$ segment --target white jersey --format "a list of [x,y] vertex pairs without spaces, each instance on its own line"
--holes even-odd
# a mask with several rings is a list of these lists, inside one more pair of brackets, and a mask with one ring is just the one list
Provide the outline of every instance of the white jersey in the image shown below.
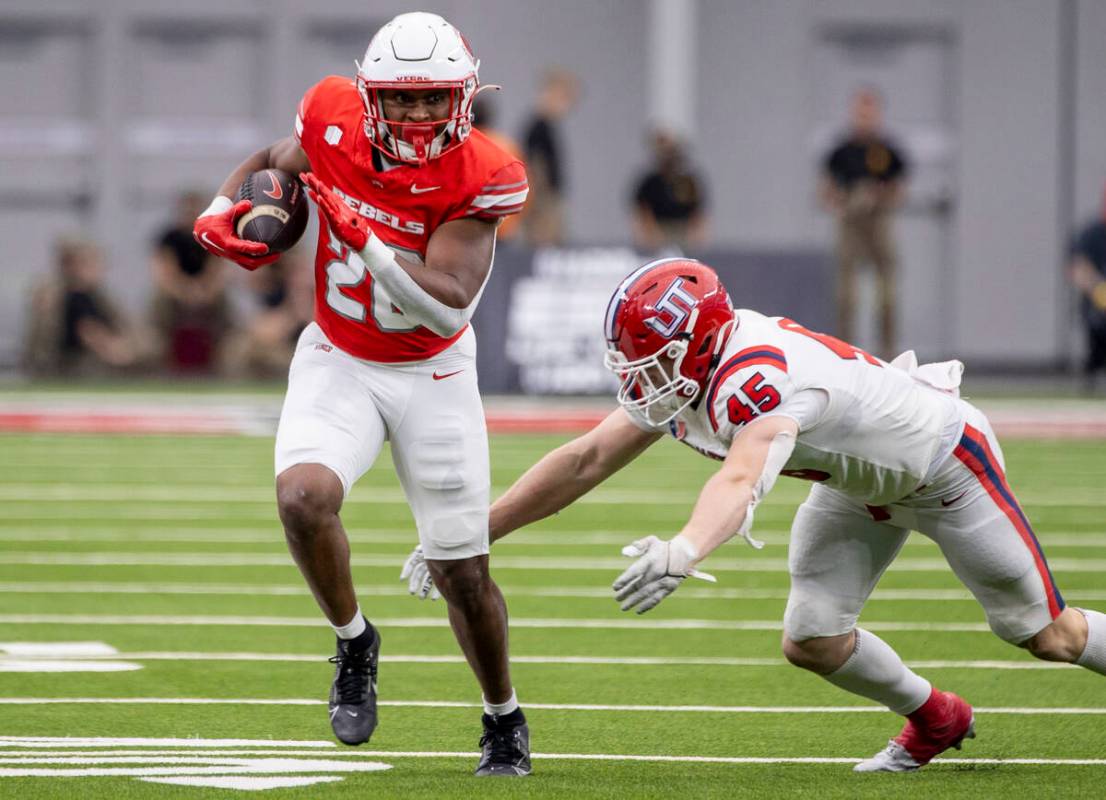
[[742,309],[736,312],[737,323],[708,386],[694,408],[686,409],[667,425],[672,436],[707,456],[724,459],[736,434],[746,424],[764,415],[792,416],[800,425],[796,445],[781,474],[816,481],[875,507],[894,502],[915,492],[952,451],[963,427],[963,411],[952,395],[928,386],[906,372],[834,338],[807,330],[793,321]]

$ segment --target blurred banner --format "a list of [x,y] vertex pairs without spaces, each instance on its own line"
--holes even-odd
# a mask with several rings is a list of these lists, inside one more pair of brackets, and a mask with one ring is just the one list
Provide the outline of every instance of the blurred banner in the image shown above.
[[[614,377],[603,368],[603,317],[609,297],[622,278],[651,258],[621,247],[584,247],[530,251],[518,246],[504,245],[497,250],[494,270],[473,320],[479,343],[478,362],[481,390],[487,394],[518,393],[548,395],[605,394],[615,389]],[[757,251],[722,249],[695,254],[716,270],[729,291],[735,307],[752,308],[766,314],[792,317],[813,330],[830,330],[834,313],[832,264],[827,253],[812,251]]]

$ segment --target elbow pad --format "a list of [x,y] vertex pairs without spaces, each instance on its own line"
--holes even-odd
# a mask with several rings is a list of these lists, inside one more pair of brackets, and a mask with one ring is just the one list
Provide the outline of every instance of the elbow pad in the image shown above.
[[452,308],[439,301],[420,287],[398,263],[392,250],[375,235],[371,235],[365,247],[360,254],[374,280],[380,283],[393,303],[412,321],[427,328],[443,338],[448,338],[459,332],[470,320],[487,283],[487,277],[471,303],[464,308]]

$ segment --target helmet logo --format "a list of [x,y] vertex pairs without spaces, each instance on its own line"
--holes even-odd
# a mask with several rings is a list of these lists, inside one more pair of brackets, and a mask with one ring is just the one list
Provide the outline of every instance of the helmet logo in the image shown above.
[[665,338],[670,338],[684,325],[698,301],[696,297],[683,288],[684,282],[683,277],[676,277],[654,305],[654,309],[658,312],[655,316],[645,319],[644,323]]

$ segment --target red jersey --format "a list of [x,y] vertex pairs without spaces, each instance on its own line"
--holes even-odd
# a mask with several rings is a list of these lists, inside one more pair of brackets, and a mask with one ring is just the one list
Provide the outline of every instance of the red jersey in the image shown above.
[[[440,224],[469,217],[493,222],[521,211],[528,189],[524,165],[475,129],[463,144],[421,166],[384,162],[364,133],[364,107],[352,79],[329,75],[305,93],[295,120],[295,134],[317,177],[369,221],[373,233],[407,260],[424,263],[428,240]],[[323,218],[320,228],[315,264],[316,299],[314,317],[329,339],[343,350],[359,358],[380,362],[402,362],[428,359],[450,346],[465,330],[447,339],[409,320],[374,283],[361,258],[333,236]]]

